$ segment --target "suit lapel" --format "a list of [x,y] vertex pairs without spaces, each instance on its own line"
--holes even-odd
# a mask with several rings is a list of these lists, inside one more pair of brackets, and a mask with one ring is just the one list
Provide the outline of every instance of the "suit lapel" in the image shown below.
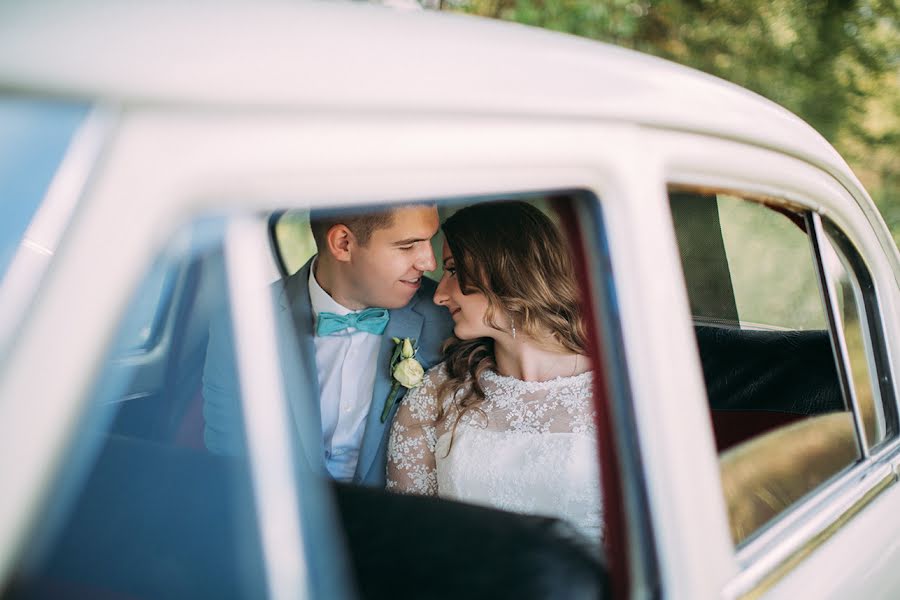
[[381,415],[393,381],[389,371],[391,355],[395,345],[392,338],[409,338],[416,340],[420,338],[424,320],[424,316],[415,310],[419,297],[414,297],[413,301],[403,309],[391,310],[389,323],[383,335],[377,360],[375,383],[356,470],[356,480],[360,481],[366,478],[375,460],[386,427],[390,425],[390,420],[384,423],[381,422]]
[[[316,470],[319,466],[324,468],[323,447],[321,429],[320,389],[316,364],[312,312],[308,286],[309,272],[313,259],[309,260],[296,274],[287,279],[279,301],[281,309],[291,314],[297,342],[300,353],[301,368],[308,383],[304,390],[312,393],[310,398],[304,393],[292,399],[291,412],[295,422],[295,431],[300,432],[299,439],[310,465]],[[302,434],[310,431],[310,435]]]

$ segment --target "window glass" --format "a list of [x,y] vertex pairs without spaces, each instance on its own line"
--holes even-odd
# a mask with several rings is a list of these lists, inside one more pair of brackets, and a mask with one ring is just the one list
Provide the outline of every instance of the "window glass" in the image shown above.
[[[732,195],[674,191],[670,197],[716,441],[720,454],[721,476],[735,542],[742,543],[805,496],[863,457],[849,398],[843,396],[836,357],[840,351],[827,327],[827,307],[820,289],[807,215],[800,211],[739,198]],[[854,310],[855,298],[844,298],[844,312]]]
[[[797,330],[820,330],[826,328],[826,317],[820,297],[809,241],[800,214],[777,209],[724,194],[717,194],[717,201],[726,253],[733,285],[739,320],[743,323]],[[774,281],[779,283],[779,293],[772,293],[771,285]]]
[[[41,101],[18,97],[0,97],[0,280],[2,280],[30,222],[45,195],[75,132],[87,114],[87,107],[83,105],[51,101]],[[53,252],[53,248],[46,249],[36,248],[32,252]]]
[[291,275],[297,272],[316,252],[315,242],[309,227],[309,211],[289,210],[278,216],[274,226],[274,243],[286,274]]

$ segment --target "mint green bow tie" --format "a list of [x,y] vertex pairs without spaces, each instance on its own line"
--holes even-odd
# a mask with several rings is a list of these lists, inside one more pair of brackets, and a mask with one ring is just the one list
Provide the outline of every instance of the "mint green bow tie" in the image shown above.
[[368,308],[357,313],[350,313],[346,315],[340,315],[329,312],[320,312],[317,317],[316,336],[322,336],[332,335],[351,327],[364,332],[380,335],[384,332],[389,320],[389,310],[382,308]]

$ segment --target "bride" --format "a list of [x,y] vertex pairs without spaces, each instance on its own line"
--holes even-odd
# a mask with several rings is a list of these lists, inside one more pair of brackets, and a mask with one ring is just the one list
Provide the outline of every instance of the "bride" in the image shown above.
[[557,228],[539,209],[522,202],[499,202],[469,206],[449,217],[442,227],[446,239],[443,250],[444,273],[433,300],[451,311],[455,336],[445,344],[445,361],[427,372],[422,385],[408,392],[394,420],[388,448],[387,483],[388,490],[439,496],[517,512],[565,518],[598,545],[601,538],[601,504],[590,362],[585,353],[585,330],[579,307],[579,294],[567,248]]

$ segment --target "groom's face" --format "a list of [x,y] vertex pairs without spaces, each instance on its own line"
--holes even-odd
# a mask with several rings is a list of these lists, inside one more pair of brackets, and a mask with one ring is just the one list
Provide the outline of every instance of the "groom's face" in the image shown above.
[[390,226],[373,231],[366,245],[356,245],[353,249],[350,266],[350,283],[354,299],[359,305],[392,309],[401,308],[409,302],[421,285],[421,280],[425,272],[437,268],[430,240],[437,232],[440,220],[435,206],[413,206],[394,209]]

